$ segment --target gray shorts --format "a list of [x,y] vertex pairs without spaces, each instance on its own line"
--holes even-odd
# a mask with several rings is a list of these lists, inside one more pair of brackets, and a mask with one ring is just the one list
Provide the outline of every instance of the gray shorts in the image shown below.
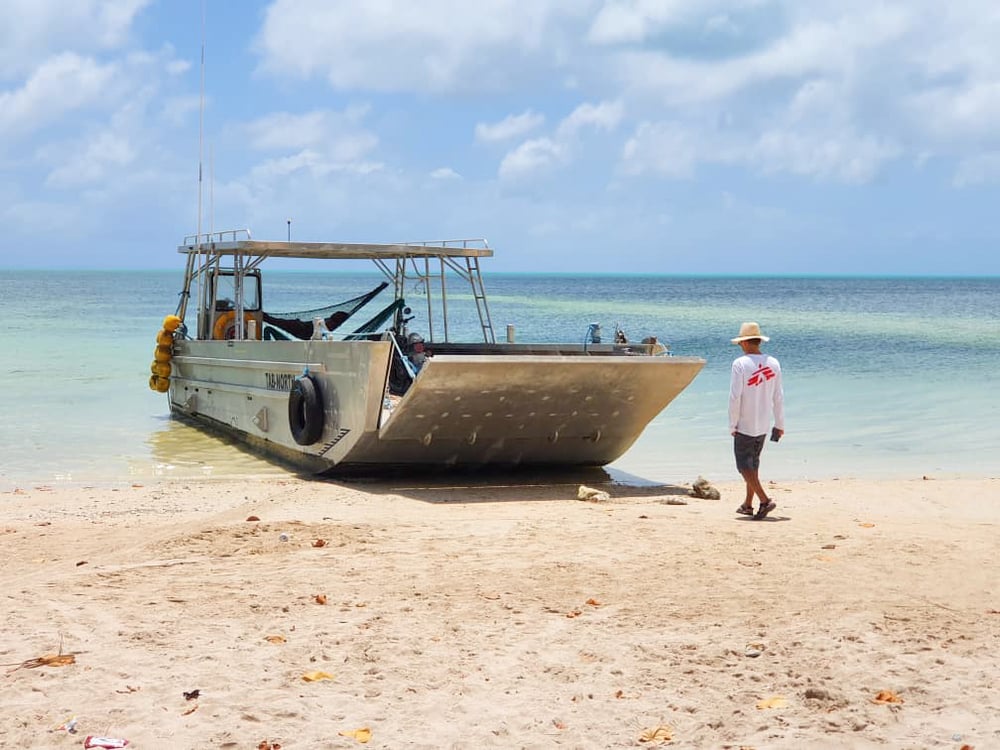
[[737,469],[741,472],[748,470],[758,470],[760,465],[760,456],[767,435],[750,436],[737,432],[734,437],[734,452]]

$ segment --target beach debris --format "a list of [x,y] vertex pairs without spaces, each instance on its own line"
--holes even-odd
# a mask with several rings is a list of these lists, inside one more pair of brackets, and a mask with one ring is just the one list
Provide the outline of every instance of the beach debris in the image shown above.
[[721,497],[719,490],[712,485],[709,481],[700,475],[692,484],[691,488],[688,492],[689,495],[699,498],[717,500]]
[[902,698],[897,695],[894,691],[888,690],[883,690],[878,692],[872,700],[873,703],[880,704],[901,704],[904,702]]
[[181,715],[184,716],[189,715],[195,712],[198,708],[198,704],[195,704],[188,709],[182,712]]
[[354,739],[358,742],[364,744],[370,742],[372,735],[371,728],[366,727],[356,729],[339,731],[338,734],[345,737]]
[[289,541],[290,539],[289,535],[286,533],[280,533],[278,537],[279,542],[280,542],[284,543]]
[[588,487],[584,485],[580,485],[578,489],[577,496],[578,499],[592,502],[606,502],[611,499],[609,493],[595,488]]
[[129,694],[140,691],[141,688],[132,686],[126,684],[126,690],[116,690],[115,692],[119,694]]
[[829,543],[831,544],[822,545],[821,549],[830,550],[834,549],[836,548],[836,544]]
[[287,641],[286,637],[282,635],[278,634],[268,635],[264,637],[264,640],[270,643],[275,644],[279,644],[286,643]]
[[78,561],[74,566],[78,567],[89,564],[88,563],[88,561],[84,560],[80,561]]
[[576,618],[582,614],[581,610],[576,609],[568,612],[564,615],[568,618]]
[[764,643],[749,643],[745,645],[744,655],[751,658],[759,657],[765,651],[766,647]]
[[599,607],[603,604],[598,600],[594,598],[590,598],[584,602],[588,605],[595,607]]
[[327,598],[325,594],[316,594],[314,598],[315,603],[319,605],[326,605],[327,601]]
[[251,515],[246,518],[247,523],[248,522],[260,522],[260,518],[255,515]]
[[656,500],[661,504],[669,505],[674,506],[684,506],[688,505],[687,500],[679,497],[668,497]]
[[77,717],[73,716],[64,721],[61,725],[51,730],[52,732],[65,731],[70,734],[75,734],[77,731],[77,727],[78,721]]
[[673,742],[673,730],[670,726],[664,725],[659,725],[654,727],[643,729],[637,740],[642,743],[650,743],[663,744]]
[[200,689],[196,689],[191,691],[182,693],[185,700],[188,701],[194,700],[200,697]]
[[302,680],[306,682],[312,682],[328,680],[333,680],[333,675],[323,671],[311,671],[302,675]]
[[315,548],[321,548],[326,546],[327,542],[323,539],[317,539],[312,542],[312,546]]
[[88,735],[84,740],[83,748],[101,748],[107,750],[112,750],[120,748],[126,748],[129,744],[129,740],[120,738],[114,738]]
[[757,709],[763,710],[787,707],[788,703],[787,699],[783,696],[772,696],[772,697],[760,700],[756,704]]
[[14,667],[6,672],[8,675],[21,669],[32,669],[45,666],[56,667],[67,666],[76,663],[75,657],[76,653],[67,653],[65,654],[61,652],[57,654],[51,654],[27,660],[15,665],[3,665]]
[[858,525],[863,528],[871,528],[875,527],[875,524],[871,522],[862,522]]
[[559,719],[552,719],[552,723],[555,728],[560,730],[564,730],[568,728],[568,725],[563,721]]
[[257,750],[281,750],[281,745],[276,742],[272,743],[265,739],[260,742],[257,747]]

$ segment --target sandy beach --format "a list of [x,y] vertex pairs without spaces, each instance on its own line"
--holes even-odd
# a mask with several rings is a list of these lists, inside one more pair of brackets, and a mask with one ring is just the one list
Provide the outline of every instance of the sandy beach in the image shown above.
[[685,485],[652,487],[602,486],[610,500],[577,500],[578,482],[436,482],[344,483],[272,478],[239,482],[202,481],[86,488],[28,486],[0,495],[2,623],[0,745],[13,748],[81,747],[89,734],[128,739],[133,748],[602,748],[667,746],[689,748],[1000,748],[999,479],[914,479],[895,481],[838,480],[771,484],[779,508],[764,522],[736,516],[742,485],[717,481],[722,500],[689,498]]

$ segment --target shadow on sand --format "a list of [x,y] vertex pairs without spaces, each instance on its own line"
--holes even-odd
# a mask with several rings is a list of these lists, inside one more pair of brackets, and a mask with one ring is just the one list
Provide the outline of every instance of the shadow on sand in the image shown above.
[[393,494],[428,503],[486,503],[540,501],[562,501],[578,498],[578,490],[581,485],[606,491],[613,501],[644,498],[688,496],[688,487],[659,484],[618,470],[595,467],[564,467],[552,468],[520,467],[515,469],[436,469],[416,470],[410,469],[380,472],[378,476],[345,476],[320,477],[321,481],[349,486],[362,487],[367,492],[378,495]]

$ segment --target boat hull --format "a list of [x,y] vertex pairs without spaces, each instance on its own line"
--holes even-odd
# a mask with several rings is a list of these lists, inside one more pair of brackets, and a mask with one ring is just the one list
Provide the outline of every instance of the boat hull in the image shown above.
[[[169,395],[172,414],[243,441],[263,453],[308,472],[375,473],[387,467],[564,466],[603,466],[622,456],[647,425],[689,384],[705,364],[701,358],[545,352],[524,353],[524,347],[493,345],[485,354],[437,354],[429,358],[403,397],[385,398],[394,345],[384,341],[180,341],[175,344]],[[322,431],[314,444],[296,444],[289,421],[289,390],[294,379],[307,373],[315,382],[322,407]]]

